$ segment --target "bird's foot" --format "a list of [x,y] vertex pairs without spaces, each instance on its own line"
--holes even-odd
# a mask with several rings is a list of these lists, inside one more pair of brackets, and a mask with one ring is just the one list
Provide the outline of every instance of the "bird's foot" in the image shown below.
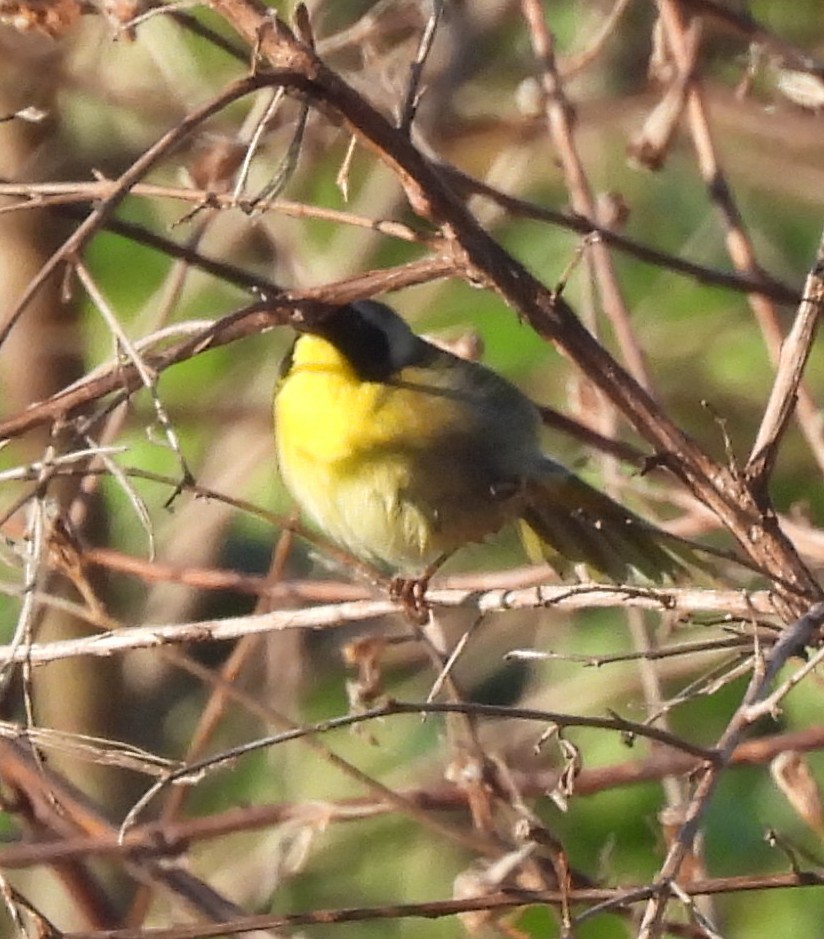
[[398,576],[394,577],[390,584],[390,597],[401,604],[408,617],[416,624],[422,626],[429,622],[430,608],[425,598],[426,591],[428,587],[430,577],[426,574],[419,578],[405,578]]

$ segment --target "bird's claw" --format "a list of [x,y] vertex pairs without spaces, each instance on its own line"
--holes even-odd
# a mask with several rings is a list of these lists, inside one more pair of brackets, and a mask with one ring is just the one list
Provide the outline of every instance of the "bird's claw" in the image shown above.
[[404,578],[396,575],[390,583],[390,596],[392,600],[400,603],[411,620],[421,626],[428,622],[430,614],[430,607],[425,598],[429,582],[429,576],[418,578]]

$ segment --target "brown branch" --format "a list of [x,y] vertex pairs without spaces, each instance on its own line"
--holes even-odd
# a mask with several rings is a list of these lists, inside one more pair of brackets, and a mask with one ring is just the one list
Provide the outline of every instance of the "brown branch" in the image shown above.
[[[697,81],[690,80],[687,89],[687,119],[700,173],[723,225],[728,254],[737,271],[750,276],[761,272],[753,246],[731,188],[723,172],[717,153],[701,88]],[[667,40],[680,73],[686,78],[692,71],[692,51],[688,29],[683,22],[678,0],[660,0],[659,9]],[[806,387],[799,382],[796,392],[799,425],[820,470],[824,472],[824,444],[819,410]],[[769,299],[762,294],[749,294],[748,298],[754,317],[761,331],[770,360],[777,368],[781,360],[782,332],[776,311]],[[762,505],[765,495],[761,492]]]
[[670,894],[670,886],[677,878],[684,860],[691,851],[702,819],[723,770],[728,764],[743,735],[754,720],[754,707],[766,697],[774,677],[791,656],[803,655],[806,647],[812,644],[824,621],[824,601],[817,604],[784,631],[778,643],[767,653],[759,667],[755,669],[743,699],[730,720],[716,747],[717,761],[704,767],[685,813],[684,821],[658,873],[653,894],[646,908],[637,939],[651,939],[658,934]]
[[756,42],[782,57],[786,64],[800,71],[804,71],[824,79],[824,65],[810,54],[776,35],[747,13],[721,4],[715,0],[677,0],[682,6],[697,14],[711,17],[731,28],[752,42]]
[[[53,836],[71,838],[84,835],[105,841],[116,840],[116,831],[95,805],[73,786],[33,757],[29,748],[18,742],[0,739],[0,776],[7,791],[15,793],[20,798],[15,807],[27,825],[34,826],[38,833],[48,832]],[[177,865],[160,863],[148,858],[131,858],[130,863],[134,869],[183,900],[194,913],[213,920],[243,915],[243,911],[225,898],[203,881]]]
[[391,700],[385,704],[360,712],[327,719],[314,724],[295,728],[233,747],[223,752],[170,771],[164,778],[153,786],[141,800],[141,809],[155,795],[169,785],[261,749],[265,749],[307,736],[323,733],[401,714],[460,714],[475,717],[492,717],[531,721],[563,727],[587,727],[613,731],[626,735],[648,739],[691,755],[709,765],[716,764],[716,752],[703,748],[652,725],[630,721],[617,716],[603,718],[530,708],[487,704],[465,701],[427,702],[406,702]]
[[[159,648],[174,643],[220,642],[258,633],[290,629],[331,629],[381,616],[404,615],[403,605],[385,598],[344,602],[295,610],[279,610],[268,613],[186,623],[152,624],[115,629],[75,639],[33,644],[24,647],[0,646],[0,664],[29,661],[37,664],[80,656],[109,656],[139,649]],[[436,607],[468,607],[473,603],[479,615],[518,610],[556,608],[560,609],[637,608],[665,612],[697,613],[722,611],[745,619],[753,615],[776,616],[775,596],[767,590],[745,594],[739,590],[701,590],[677,588],[662,590],[601,584],[585,584],[577,587],[552,585],[520,589],[495,589],[483,593],[470,589],[449,590],[429,589],[427,599]]]
[[[403,223],[388,219],[374,219],[335,209],[279,198],[254,201],[238,199],[231,193],[212,192],[206,189],[166,186],[149,183],[137,183],[129,190],[132,196],[180,201],[204,208],[250,212],[275,212],[294,218],[309,218],[365,228],[413,243],[437,247],[437,240],[429,233],[415,231]],[[19,211],[62,208],[66,210],[77,203],[95,202],[108,197],[116,186],[116,181],[103,180],[68,182],[18,183],[0,180],[0,196],[16,196],[21,201],[0,207],[0,215]],[[103,228],[129,236],[134,230],[136,239],[173,256],[189,260],[187,255],[172,253],[188,247],[159,236],[141,226],[108,218]],[[207,258],[200,262],[193,252],[193,266],[207,264],[206,270],[226,279],[231,283],[244,274],[229,264],[224,275],[220,268],[221,262]],[[245,274],[251,281],[248,286],[275,289],[267,280],[257,282],[253,275]],[[88,213],[76,211],[69,213],[73,218],[85,219]],[[243,280],[237,279],[239,286],[247,286]]]
[[[160,352],[143,356],[147,366],[157,373],[209,350],[267,330],[276,325],[288,325],[293,322],[298,310],[342,305],[382,291],[389,291],[447,276],[452,272],[452,262],[441,258],[428,258],[392,269],[372,271],[340,282],[306,290],[284,292],[282,296],[259,302],[221,318],[193,338],[189,338]],[[0,440],[16,437],[40,425],[66,420],[91,403],[110,393],[121,391],[127,396],[141,387],[139,375],[132,364],[118,362],[104,370],[89,376],[43,402],[32,405],[24,411],[0,422]]]
[[[542,80],[545,116],[554,151],[560,160],[573,210],[582,217],[595,219],[597,214],[595,200],[575,143],[571,108],[565,97],[556,61],[553,36],[546,24],[544,5],[537,0],[522,0],[522,8]],[[613,328],[629,372],[646,390],[651,389],[651,381],[643,354],[629,322],[629,314],[610,254],[605,244],[595,239],[588,247],[587,256],[591,261],[604,311]]]
[[252,76],[235,82],[214,98],[185,117],[142,154],[117,180],[109,196],[97,206],[39,270],[13,308],[0,328],[0,347],[4,343],[11,330],[37,292],[62,263],[68,262],[81,251],[89,240],[126,196],[133,185],[150,171],[152,167],[197,127],[232,102],[245,96],[263,84],[259,77]]
[[[172,259],[184,261],[192,267],[214,276],[229,284],[265,297],[277,296],[282,290],[269,279],[260,277],[239,268],[225,261],[210,258],[188,244],[181,244],[156,233],[137,223],[117,218],[107,218],[99,225],[100,230],[126,239],[162,253]],[[56,205],[51,208],[58,215],[76,219],[87,219],[89,214],[67,205]]]
[[[557,343],[627,415],[654,450],[652,462],[669,468],[699,496],[735,534],[759,565],[765,567],[776,588],[775,596],[765,591],[748,595],[735,591],[648,590],[592,584],[570,586],[540,585],[516,591],[509,583],[491,591],[483,578],[458,590],[433,590],[428,597],[435,606],[460,606],[478,622],[489,613],[553,607],[572,609],[606,606],[688,614],[701,610],[724,611],[743,620],[738,637],[668,647],[639,655],[650,662],[654,657],[716,652],[725,644],[756,643],[756,671],[745,698],[715,750],[708,750],[649,726],[618,720],[605,721],[537,710],[474,707],[457,703],[428,707],[433,710],[472,715],[472,719],[487,717],[518,717],[542,722],[555,719],[561,724],[579,724],[649,737],[669,746],[654,748],[648,759],[581,772],[576,781],[578,794],[675,773],[691,774],[699,782],[676,848],[683,853],[691,847],[691,841],[719,774],[739,760],[748,747],[752,761],[762,763],[770,752],[783,752],[795,740],[799,746],[821,746],[821,730],[813,727],[797,736],[786,735],[746,745],[738,741],[757,716],[770,712],[791,684],[785,682],[771,698],[764,695],[776,669],[805,643],[816,641],[820,618],[817,611],[808,621],[796,623],[779,640],[777,631],[764,623],[776,620],[777,612],[786,620],[820,593],[814,580],[802,565],[789,541],[782,535],[762,490],[769,468],[747,475],[724,467],[712,460],[668,419],[638,385],[582,327],[573,310],[563,299],[555,296],[506,253],[480,227],[464,205],[466,194],[474,190],[505,205],[514,213],[549,220],[552,213],[491,191],[470,180],[464,186],[455,182],[461,176],[447,166],[438,166],[415,146],[414,141],[389,122],[316,57],[309,41],[301,43],[282,24],[274,22],[263,5],[250,0],[214,0],[213,6],[224,12],[251,44],[259,43],[262,68],[267,57],[275,70],[255,77],[254,88],[276,85],[299,97],[303,108],[315,107],[339,124],[341,119],[361,145],[368,147],[397,175],[422,223],[422,234],[395,222],[381,222],[304,206],[293,212],[323,216],[336,223],[358,225],[424,245],[437,256],[390,271],[380,271],[312,290],[286,293],[264,279],[251,276],[193,252],[185,254],[170,242],[109,217],[117,201],[127,192],[162,198],[163,189],[134,181],[151,165],[150,152],[158,160],[186,131],[172,130],[115,182],[90,183],[84,198],[96,187],[95,199],[104,199],[95,221],[93,212],[48,263],[53,270],[64,262],[68,269],[92,235],[109,227],[245,288],[260,291],[275,298],[224,318],[181,340],[177,334],[169,347],[170,335],[150,337],[146,345],[137,342],[144,371],[165,368],[214,346],[300,318],[308,322],[325,308],[398,286],[452,274],[496,291],[545,337]],[[69,821],[65,828],[47,797],[49,784],[62,806],[65,791],[60,782],[47,779],[41,791],[33,778],[25,784],[33,786],[35,810],[42,811],[48,837],[66,840],[60,844],[25,846],[33,851],[41,851],[39,863],[72,862],[98,853],[116,857],[138,876],[175,890],[155,869],[168,865],[172,876],[179,872],[170,853],[187,851],[189,837],[212,837],[223,824],[223,833],[276,823],[283,818],[320,824],[324,820],[337,821],[346,818],[347,799],[331,805],[325,820],[318,805],[264,807],[272,814],[248,808],[215,819],[168,822],[130,832],[124,844],[115,844],[115,834],[108,822],[102,825],[73,818],[72,792],[68,791]],[[40,644],[24,649],[0,649],[11,661],[44,662],[72,655],[111,655],[130,648],[161,647],[169,643],[251,635],[270,629],[327,628],[380,614],[401,614],[396,604],[368,601],[299,611],[282,610],[267,616],[237,617],[231,620],[136,626],[66,643]],[[457,787],[415,791],[423,804],[404,805],[404,796],[369,780],[370,797],[352,803],[352,817],[392,811],[406,814],[422,827],[443,834],[482,857],[502,856],[509,843],[513,816],[525,820],[531,811],[520,801],[522,795],[537,795],[539,782],[553,786],[558,774],[524,775],[512,773],[511,792],[489,797],[490,828],[502,843],[466,834],[461,822],[442,821],[427,814],[448,807],[467,807],[468,792]],[[131,395],[139,385],[136,355],[133,362],[119,362],[93,373],[60,394],[17,415],[0,428],[19,434],[39,424],[77,418],[77,426],[95,427],[101,411]],[[586,893],[576,881],[572,890],[522,893],[502,892],[465,900],[474,909],[491,909],[498,901],[518,906],[531,902],[557,903],[565,912],[570,902],[592,903],[581,918],[666,894],[681,863],[677,857],[668,875],[666,867],[659,882],[640,887]],[[191,567],[179,569],[117,556],[102,549],[79,558],[82,563],[104,563],[145,579],[166,578],[207,587],[220,583],[262,595],[261,584],[253,579]],[[788,349],[789,377],[779,373],[759,440],[766,445],[765,466],[771,461],[790,413],[797,382],[811,337],[809,309],[804,311],[804,334],[795,351]],[[288,918],[289,924],[386,918],[401,915],[437,916],[461,911],[453,905],[433,903],[414,906],[343,910],[317,910]],[[400,713],[417,713],[423,705],[390,704],[388,709],[307,728],[285,724],[288,732],[238,749],[233,755],[297,736],[309,743],[313,733],[363,720]],[[193,902],[196,910],[217,920],[221,934],[239,929],[238,923],[249,923],[241,911],[218,896],[211,896],[206,885],[203,903]],[[728,285],[767,297],[794,293],[764,277],[753,262],[742,276],[728,276]],[[544,60],[549,89],[557,78],[539,5],[524,0],[532,15],[536,50]],[[340,585],[314,587],[283,584],[284,593],[273,592],[272,596],[338,600],[345,597]],[[179,198],[196,202],[210,217],[232,197],[190,190]],[[768,886],[793,886],[821,882],[821,871],[814,871],[807,878],[795,871],[793,880],[780,874]],[[583,215],[592,216],[592,209],[580,203],[583,213],[557,223],[588,233],[598,228]],[[726,889],[764,889],[765,878],[740,878],[723,880]],[[2,746],[0,776],[18,772],[10,767],[26,749],[18,740],[16,757]],[[48,595],[46,588],[20,592],[33,605],[56,603],[59,598]],[[637,452],[592,435],[592,444],[637,460]],[[725,276],[695,265],[682,268],[703,279],[719,284]],[[52,464],[45,458],[38,464],[50,481],[62,473],[77,472],[77,464],[63,466],[52,474]],[[572,147],[572,127],[564,114],[559,115],[567,122],[559,129],[563,146]],[[200,883],[197,879],[175,891],[197,899]],[[240,706],[227,682],[215,680],[213,687]],[[410,641],[407,629],[389,632],[389,641]],[[182,926],[183,934],[196,928],[198,936],[210,934],[211,925]],[[570,188],[585,193],[587,182],[582,173]],[[672,929],[693,936],[701,934],[698,926],[678,927]],[[54,200],[78,199],[78,195],[54,190]],[[714,893],[720,881],[700,881],[708,893]],[[658,255],[642,247],[633,249],[649,261]],[[612,232],[603,232],[603,243],[619,244]],[[90,405],[106,398],[91,416],[84,413]],[[473,755],[479,766],[486,755],[479,748]],[[733,203],[726,220],[738,224]],[[363,597],[366,591],[351,590],[345,598]],[[6,856],[18,847],[0,850],[0,865]],[[760,658],[760,648],[768,649],[766,664]],[[32,199],[37,187],[31,187],[24,197]],[[798,670],[790,680],[799,680],[806,674]],[[360,771],[351,767],[350,777],[357,780]],[[740,675],[752,659],[738,664]],[[710,680],[705,678],[700,690],[706,693]],[[26,297],[12,317],[22,314]],[[175,650],[166,649],[170,656],[183,657]],[[695,883],[686,886],[687,894],[696,889]],[[557,87],[558,99],[554,104],[564,107]],[[619,657],[596,659],[601,664]],[[670,266],[677,267],[677,259],[668,259]],[[563,425],[565,420],[557,415],[553,419]],[[38,282],[33,281],[30,290],[33,294]],[[288,212],[282,203],[274,208]],[[208,683],[204,669],[199,676]],[[813,656],[811,666],[820,660]],[[249,713],[261,716],[251,707]],[[239,505],[237,499],[226,504]]]
[[[776,278],[761,272],[752,276],[723,271],[687,260],[642,243],[612,229],[603,227],[593,218],[549,208],[505,193],[449,164],[440,163],[437,170],[465,197],[475,194],[490,200],[516,217],[541,221],[584,236],[596,235],[605,244],[654,267],[690,277],[697,282],[738,292],[762,294],[778,303],[796,305],[802,300],[799,292]],[[0,214],[31,209],[63,207],[66,212],[75,203],[99,200],[111,192],[114,182],[103,180],[53,183],[18,183],[0,180],[0,195],[15,196],[24,201],[0,208]],[[128,237],[182,260],[239,286],[269,292],[276,290],[273,284],[223,262],[202,255],[134,223],[114,218],[106,221],[103,229]],[[341,211],[278,198],[260,203],[257,210],[278,212],[294,218],[314,218],[366,228],[407,241],[437,247],[437,241],[430,233],[417,231],[397,221],[364,217]],[[237,201],[231,193],[215,193],[197,189],[138,183],[129,191],[132,195],[175,200],[218,208],[247,210],[251,207],[247,201]],[[74,218],[86,218],[78,212]]]
[[[62,933],[62,939],[203,939],[224,934],[231,935],[255,930],[406,918],[434,919],[475,911],[505,910],[534,905],[547,904],[559,906],[566,903],[608,903],[615,909],[646,901],[654,887],[622,887],[618,888],[571,888],[563,890],[526,891],[513,888],[476,898],[354,908],[322,909],[283,916],[275,915],[246,916],[240,919],[205,925],[108,930],[68,932]],[[719,878],[691,881],[682,888],[687,895],[694,896],[824,885],[824,870],[810,870],[783,874]],[[677,924],[667,924],[667,932],[676,934]]]
[[[71,836],[45,842],[11,844],[0,848],[0,869],[16,869],[67,860],[95,857],[125,857],[147,853],[153,857],[176,856],[192,843],[294,822],[310,825],[348,824],[399,811],[396,804],[374,795],[322,802],[284,802],[238,807],[204,816],[168,822],[151,822],[131,828],[123,838]],[[658,781],[669,775],[689,775],[701,766],[701,761],[687,754],[671,749],[657,748],[647,758],[593,768],[583,768],[576,778],[573,798],[580,798],[618,788]],[[742,743],[734,750],[729,763],[730,767],[766,765],[781,753],[824,750],[824,727],[818,726],[797,731],[773,735]],[[397,793],[405,802],[427,812],[452,812],[467,806],[466,790],[454,784],[404,789]],[[539,797],[554,789],[558,781],[558,772],[554,770],[534,773],[512,770],[513,776],[523,797]]]
[[788,425],[796,406],[802,375],[810,354],[820,318],[824,309],[824,235],[822,235],[815,264],[806,281],[803,298],[793,325],[782,346],[773,386],[748,464],[745,470],[754,489],[765,489],[778,454],[778,446]]
[[595,235],[607,245],[652,266],[689,277],[700,283],[720,287],[738,292],[761,294],[777,302],[797,304],[801,298],[800,292],[761,271],[751,275],[725,272],[689,261],[638,242],[620,233],[598,224],[597,220],[548,208],[504,193],[482,181],[475,179],[452,165],[439,164],[438,169],[459,191],[468,195],[474,193],[489,199],[515,216],[549,223],[584,236]]

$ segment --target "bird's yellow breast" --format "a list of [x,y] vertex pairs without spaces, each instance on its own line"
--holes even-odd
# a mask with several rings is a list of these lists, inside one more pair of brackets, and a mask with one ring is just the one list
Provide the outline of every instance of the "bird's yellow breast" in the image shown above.
[[346,461],[360,453],[398,444],[424,446],[443,434],[447,426],[461,419],[461,409],[442,390],[427,382],[422,370],[408,369],[410,381],[386,383],[362,381],[338,350],[327,341],[317,336],[305,335],[295,345],[291,366],[276,395],[275,412],[280,448],[290,451],[285,456],[305,457],[324,464]]
[[278,457],[282,478],[296,500],[326,535],[347,547],[358,556],[406,572],[417,572],[440,556],[469,541],[480,540],[501,526],[511,511],[487,499],[490,487],[479,450],[473,410],[444,380],[443,370],[408,366],[387,382],[362,381],[337,349],[319,336],[303,335],[296,344],[290,368],[282,380],[274,400]]

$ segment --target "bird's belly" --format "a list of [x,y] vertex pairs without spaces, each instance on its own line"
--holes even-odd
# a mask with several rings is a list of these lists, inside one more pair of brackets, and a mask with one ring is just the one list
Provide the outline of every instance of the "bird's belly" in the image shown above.
[[467,484],[446,461],[439,460],[436,474],[407,452],[381,456],[373,454],[329,462],[319,461],[315,455],[293,452],[288,459],[281,458],[281,469],[286,485],[320,530],[361,558],[409,575],[420,573],[430,564],[468,542],[481,541],[512,517],[512,510],[491,500],[478,500],[478,494],[467,491]]
[[467,412],[449,399],[395,388],[390,397],[382,386],[363,383],[356,387],[336,379],[334,374],[308,370],[289,379],[276,400],[278,460],[283,481],[297,502],[322,532],[360,558],[409,576],[421,573],[429,564],[469,542],[481,541],[518,514],[514,498],[502,498],[495,491],[496,478],[476,434],[466,434]]
[[406,570],[425,566],[436,553],[430,542],[430,528],[423,512],[400,496],[407,482],[407,471],[390,460],[369,460],[356,465],[353,459],[326,461],[317,460],[317,455],[297,452],[280,462],[284,480],[295,498],[321,531],[360,558]]

